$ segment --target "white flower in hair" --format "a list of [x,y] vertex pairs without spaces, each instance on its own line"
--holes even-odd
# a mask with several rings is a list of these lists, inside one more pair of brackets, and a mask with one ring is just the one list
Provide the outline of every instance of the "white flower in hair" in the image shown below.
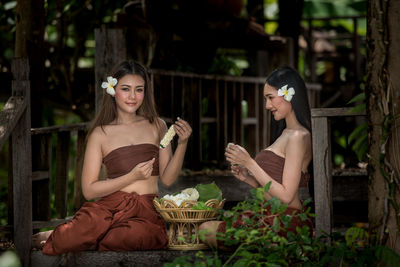
[[112,96],[116,95],[115,94],[115,90],[114,88],[117,83],[117,79],[114,78],[110,76],[108,77],[107,78],[107,82],[103,82],[101,86],[102,88],[106,89],[106,92]]
[[286,101],[290,102],[292,98],[295,93],[295,91],[293,87],[288,88],[287,89],[288,85],[283,85],[278,91],[278,96],[283,96]]

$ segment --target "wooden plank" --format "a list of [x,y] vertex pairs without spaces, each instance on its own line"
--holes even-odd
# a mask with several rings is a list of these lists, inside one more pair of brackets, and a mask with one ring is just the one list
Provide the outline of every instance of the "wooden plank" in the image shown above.
[[250,117],[246,118],[243,118],[242,120],[242,124],[245,125],[257,125],[258,123],[257,117]]
[[242,104],[241,102],[243,98],[243,93],[244,88],[243,87],[243,83],[239,83],[239,86],[237,86],[235,92],[236,94],[234,102],[235,106],[235,113],[234,117],[236,120],[236,125],[234,126],[234,130],[236,133],[236,138],[235,136],[236,143],[240,144],[242,147],[244,144],[244,139],[243,141],[244,132],[243,134],[244,129],[243,124],[243,113]]
[[33,204],[32,202],[33,210],[33,220],[50,220],[50,193],[51,175],[52,141],[52,135],[50,134],[32,135],[32,155],[34,155],[32,158],[32,190],[33,194],[32,196]]
[[68,168],[69,154],[70,136],[70,132],[59,132],[57,136],[56,154],[55,187],[54,193],[55,195],[55,206],[56,210],[60,217],[58,218],[65,218],[67,214],[67,203],[68,181]]
[[201,117],[200,122],[203,123],[217,123],[218,119],[214,117]]
[[96,115],[99,110],[103,96],[103,89],[101,88],[101,84],[106,78],[110,73],[111,69],[119,62],[126,59],[127,54],[126,49],[125,41],[125,37],[122,29],[115,29],[99,28],[95,30],[95,47],[96,45],[95,54],[95,107]]
[[83,204],[86,201],[83,195],[82,191],[81,180],[82,170],[83,166],[86,141],[86,132],[84,131],[78,131],[77,133],[76,154],[75,170],[74,177],[74,209],[75,211],[79,209]]
[[328,118],[323,117],[312,118],[312,130],[314,173],[314,191],[315,209],[316,219],[315,217],[316,235],[318,236],[325,232],[329,234],[331,233],[332,225],[332,217],[333,213],[332,202],[332,183],[330,145],[330,132]]
[[32,174],[32,181],[38,181],[50,179],[48,178],[51,177],[51,172],[49,171],[33,171]]
[[8,215],[8,222],[9,226],[14,224],[13,220],[14,214],[13,192],[13,163],[11,159],[13,158],[12,154],[12,134],[9,138],[8,149],[8,159],[9,157],[8,164],[8,193],[7,197]]
[[69,124],[65,125],[49,126],[48,127],[34,128],[31,129],[31,134],[34,135],[41,134],[45,134],[61,132],[67,132],[85,130],[89,129],[90,125],[90,122],[83,122],[81,123]]
[[313,118],[318,117],[331,117],[350,116],[365,116],[366,114],[366,112],[350,112],[352,108],[342,107],[344,108],[315,108],[311,109],[311,115]]
[[49,228],[53,228],[63,223],[64,223],[68,222],[72,220],[73,216],[69,216],[63,219],[54,219],[46,221],[33,221],[32,224],[33,229]]
[[[16,97],[13,96],[9,98],[6,104],[3,109],[0,113],[0,148],[2,148],[5,143],[12,132],[24,111],[25,111],[27,104],[26,98],[20,96]],[[12,81],[14,87],[24,87],[29,86],[29,82],[21,81]]]
[[29,75],[29,63],[27,59],[15,59],[12,63],[12,68],[13,74],[16,80],[12,85],[12,94],[21,96],[25,98],[27,104],[25,109],[12,132],[12,140],[13,190],[13,201],[14,209],[13,213],[14,233],[14,243],[17,249],[20,258],[24,266],[29,266],[30,258],[29,252],[31,248],[32,234],[32,184],[31,180],[32,176],[31,150],[30,119],[31,114],[30,111],[30,85],[27,79]]

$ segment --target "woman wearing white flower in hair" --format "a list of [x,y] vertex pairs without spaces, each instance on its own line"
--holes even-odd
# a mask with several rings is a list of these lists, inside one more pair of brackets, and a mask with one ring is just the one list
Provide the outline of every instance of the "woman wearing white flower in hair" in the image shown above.
[[[102,85],[105,90],[101,108],[94,121],[92,128],[89,130],[82,175],[82,190],[86,200],[97,199],[93,202],[86,202],[75,215],[71,222],[59,226],[52,231],[44,232],[35,235],[33,240],[37,247],[43,246],[43,254],[52,255],[94,249],[102,251],[108,250],[119,251],[158,249],[167,248],[167,237],[165,223],[155,210],[152,201],[158,194],[158,179],[167,186],[175,182],[181,169],[187,146],[188,139],[192,131],[190,125],[186,121],[179,119],[172,125],[179,138],[176,150],[172,153],[171,145],[164,144],[164,148],[160,148],[160,142],[168,130],[165,122],[159,118],[156,112],[154,101],[153,90],[147,71],[141,64],[131,61],[124,61],[116,66],[112,73]],[[103,163],[107,167],[107,180],[99,180],[100,170]]]
[[[299,186],[307,186],[309,178],[308,167],[312,159],[311,124],[311,116],[305,84],[298,72],[289,67],[281,67],[272,72],[267,78],[264,89],[265,108],[271,112],[275,120],[281,124],[280,134],[271,145],[258,153],[254,159],[249,154],[243,147],[231,143],[227,146],[225,154],[227,161],[231,163],[232,172],[235,177],[255,188],[262,187],[271,182],[270,188],[265,198],[277,197],[284,203],[288,205],[287,214],[296,213],[302,209],[302,203],[299,197]],[[206,240],[210,246],[217,246],[216,232],[225,232],[225,222],[213,221],[201,224],[201,229],[208,229],[209,233]],[[305,221],[293,218],[289,230],[294,232],[297,226],[308,225],[312,233],[312,222],[309,218]],[[234,227],[244,223],[240,219],[235,222]],[[264,222],[271,225],[273,221],[268,221],[267,215]],[[218,246],[224,246],[218,242]]]

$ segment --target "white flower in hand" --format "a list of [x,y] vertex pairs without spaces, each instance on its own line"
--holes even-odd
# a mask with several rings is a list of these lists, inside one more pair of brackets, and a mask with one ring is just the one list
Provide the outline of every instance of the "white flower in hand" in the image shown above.
[[160,148],[164,148],[167,147],[172,140],[176,133],[173,125],[171,125],[167,132],[164,136],[160,143]]
[[291,87],[288,89],[287,90],[288,85],[285,85],[281,87],[278,91],[278,96],[283,96],[286,101],[290,102],[292,98],[295,93],[295,91],[293,87]]
[[102,88],[106,89],[106,92],[112,96],[116,95],[115,94],[115,90],[114,88],[117,83],[117,79],[114,78],[110,76],[108,77],[107,78],[107,82],[103,82],[101,86]]

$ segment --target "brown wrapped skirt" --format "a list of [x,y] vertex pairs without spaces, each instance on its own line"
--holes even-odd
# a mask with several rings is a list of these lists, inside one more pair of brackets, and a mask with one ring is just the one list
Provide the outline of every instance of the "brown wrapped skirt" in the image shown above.
[[100,251],[121,251],[138,250],[161,249],[166,248],[168,240],[166,230],[165,223],[156,211],[153,205],[153,200],[156,195],[152,194],[139,195],[136,193],[128,193],[119,191],[102,198],[95,202],[86,202],[75,215],[72,221],[58,226],[54,230],[46,242],[43,248],[43,253],[49,255],[56,255],[68,252],[75,252],[87,250],[95,248]]

